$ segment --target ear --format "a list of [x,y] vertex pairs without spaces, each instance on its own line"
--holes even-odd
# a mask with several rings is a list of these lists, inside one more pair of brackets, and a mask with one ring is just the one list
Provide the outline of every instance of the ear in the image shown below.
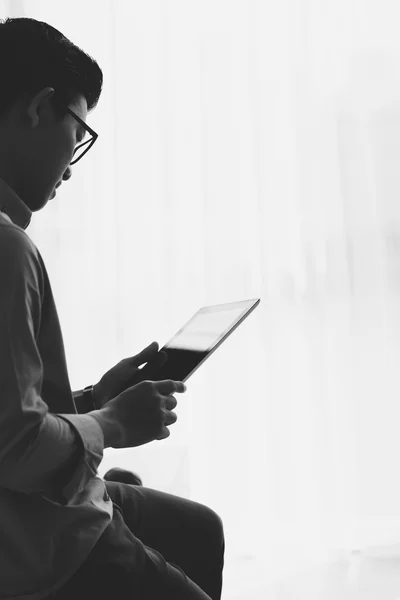
[[29,102],[27,109],[27,115],[30,123],[33,128],[38,126],[40,119],[41,114],[43,114],[43,110],[48,111],[49,109],[49,102],[55,91],[54,88],[49,87],[45,87],[32,98]]

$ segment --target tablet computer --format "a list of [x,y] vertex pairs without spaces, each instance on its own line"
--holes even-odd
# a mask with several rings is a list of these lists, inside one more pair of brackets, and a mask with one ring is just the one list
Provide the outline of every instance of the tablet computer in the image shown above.
[[139,382],[145,379],[155,381],[169,379],[185,382],[215,351],[250,314],[260,303],[260,298],[210,306],[206,306],[199,309],[193,316],[158,352],[164,351],[169,359],[160,367],[154,368],[151,361],[139,369],[140,376]]

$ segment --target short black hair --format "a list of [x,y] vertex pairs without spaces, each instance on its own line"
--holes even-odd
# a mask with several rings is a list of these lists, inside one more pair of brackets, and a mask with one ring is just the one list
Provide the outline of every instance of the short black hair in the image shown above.
[[95,60],[74,44],[59,31],[47,23],[30,18],[7,18],[0,20],[0,71],[1,83],[0,106],[0,118],[7,114],[16,102],[34,96],[45,87],[52,87],[55,91],[51,99],[52,105],[58,117],[64,116],[70,103],[79,92],[87,99],[88,113],[96,107],[102,90],[103,76],[101,69]]

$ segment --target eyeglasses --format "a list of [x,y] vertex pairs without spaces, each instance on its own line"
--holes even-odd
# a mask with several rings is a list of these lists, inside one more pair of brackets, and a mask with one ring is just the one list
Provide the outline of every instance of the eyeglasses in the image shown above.
[[77,163],[87,152],[92,146],[98,137],[98,134],[92,129],[77,115],[69,108],[67,106],[67,111],[77,120],[92,137],[88,140],[77,146],[74,151],[73,156],[77,156],[74,160],[70,162],[70,165]]

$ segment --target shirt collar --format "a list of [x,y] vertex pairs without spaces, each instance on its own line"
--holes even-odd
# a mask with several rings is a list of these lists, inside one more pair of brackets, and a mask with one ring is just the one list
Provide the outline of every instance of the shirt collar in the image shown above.
[[0,178],[0,211],[4,213],[18,226],[25,230],[31,222],[32,212],[16,193],[4,180]]

